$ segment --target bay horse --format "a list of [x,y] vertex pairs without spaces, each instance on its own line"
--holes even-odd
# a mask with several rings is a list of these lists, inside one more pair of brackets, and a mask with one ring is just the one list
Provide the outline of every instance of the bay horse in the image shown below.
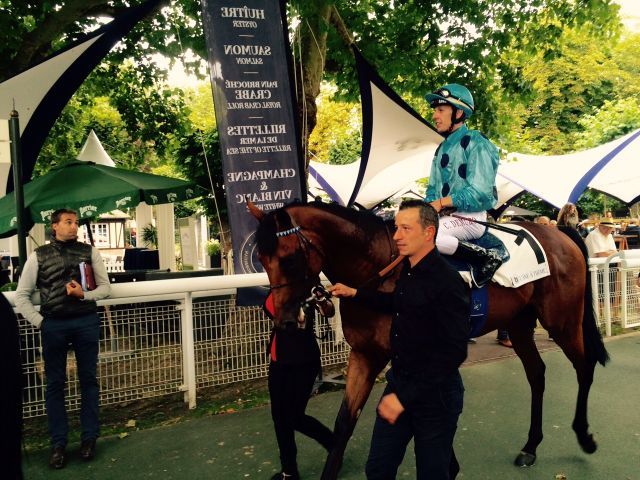
[[[498,328],[507,328],[515,351],[523,365],[532,394],[529,436],[514,462],[518,466],[532,466],[536,459],[536,450],[542,439],[542,410],[545,385],[545,365],[534,343],[534,328],[538,319],[571,362],[576,371],[579,389],[572,427],[583,450],[588,453],[596,452],[597,445],[588,427],[587,402],[596,363],[606,364],[608,356],[597,327],[591,301],[591,286],[588,276],[586,248],[577,232],[526,222],[518,223],[537,238],[547,255],[551,275],[512,289],[493,284],[488,285],[489,313],[481,336]],[[359,289],[364,286],[392,292],[399,268],[386,278],[379,278],[377,273],[397,256],[392,225],[369,212],[350,209],[337,205],[314,202],[310,204],[294,203],[265,214],[251,203],[248,210],[260,221],[255,235],[259,257],[268,275],[275,312],[274,324],[276,328],[300,321],[301,306],[314,286],[319,284],[319,273],[323,271],[332,283],[340,282]],[[390,359],[390,316],[348,299],[341,299],[340,308],[344,336],[351,348],[348,364],[346,390],[334,427],[335,447],[328,455],[321,478],[327,480],[337,479],[346,446],[376,378]]]

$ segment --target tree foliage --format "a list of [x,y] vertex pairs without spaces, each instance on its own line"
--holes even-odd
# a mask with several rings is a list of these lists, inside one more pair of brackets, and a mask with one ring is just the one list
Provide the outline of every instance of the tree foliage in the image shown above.
[[[288,2],[297,74],[304,97],[299,98],[299,110],[311,153],[337,163],[359,156],[359,131],[349,122],[358,93],[354,61],[348,45],[352,40],[387,82],[421,113],[427,114],[423,94],[451,80],[468,85],[475,94],[478,113],[471,122],[507,149],[528,152],[560,153],[604,141],[634,128],[640,93],[640,40],[637,35],[621,38],[617,6],[606,0],[457,0],[389,2],[374,0],[299,0]],[[90,128],[94,128],[115,160],[130,168],[147,168],[170,162],[185,175],[210,189],[202,151],[203,139],[216,183],[222,180],[217,136],[212,113],[193,115],[193,110],[212,112],[210,98],[196,92],[185,95],[162,84],[165,73],[151,58],[157,53],[185,61],[184,52],[193,51],[197,57],[187,66],[196,72],[206,54],[199,0],[163,0],[155,13],[134,28],[76,94],[55,125],[40,158],[40,170],[75,155]],[[143,0],[98,0],[22,1],[0,0],[0,79],[8,77],[95,28],[128,5],[139,4]],[[335,85],[335,95],[320,95],[322,81]]]
[[[520,0],[459,0],[388,2],[352,0],[300,0],[289,3],[290,16],[297,19],[294,35],[294,50],[305,97],[300,99],[299,112],[306,112],[302,124],[307,126],[305,139],[315,128],[317,111],[316,101],[322,80],[335,81],[340,96],[355,100],[358,91],[351,52],[346,43],[352,39],[388,82],[401,93],[418,96],[448,81],[457,81],[468,85],[476,94],[479,113],[475,120],[489,131],[496,122],[495,110],[490,107],[495,98],[493,92],[496,76],[503,77],[503,88],[518,92],[518,69],[503,61],[502,53],[509,47],[553,55],[564,26],[587,25],[602,39],[616,31],[617,8],[607,0],[534,0],[524,3]],[[5,77],[78,37],[88,29],[95,28],[99,17],[113,15],[127,4],[121,0],[60,0],[62,1],[2,2],[0,43],[2,50],[0,70]],[[185,49],[190,49],[204,58],[205,47],[198,0],[176,0],[147,21],[143,22],[127,37],[114,55],[114,60],[134,56],[144,76],[156,76],[160,73],[149,59],[153,53],[162,52],[173,58],[178,58]]]
[[164,159],[166,150],[180,133],[188,128],[188,110],[181,90],[168,87],[161,82],[148,82],[142,79],[139,71],[129,61],[122,64],[103,63],[93,72],[67,105],[54,125],[40,154],[36,169],[36,174],[42,174],[54,166],[75,158],[91,130],[95,131],[107,151],[120,167],[147,171]]

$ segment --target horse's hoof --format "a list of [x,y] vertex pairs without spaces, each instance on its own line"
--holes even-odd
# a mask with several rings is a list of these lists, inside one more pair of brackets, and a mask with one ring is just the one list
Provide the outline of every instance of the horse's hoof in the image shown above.
[[518,455],[515,460],[513,464],[519,467],[529,467],[534,465],[536,460],[536,455],[522,451]]
[[580,443],[581,447],[585,453],[592,454],[597,450],[597,444],[592,434],[588,434],[584,439],[581,439],[579,443]]

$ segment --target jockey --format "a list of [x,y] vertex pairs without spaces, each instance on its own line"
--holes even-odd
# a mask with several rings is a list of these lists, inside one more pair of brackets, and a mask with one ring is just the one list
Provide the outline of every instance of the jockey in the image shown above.
[[456,209],[456,215],[486,222],[486,210],[492,208],[498,199],[495,182],[499,160],[498,148],[480,132],[468,129],[464,122],[474,113],[474,100],[470,91],[460,84],[448,84],[424,97],[434,110],[432,115],[437,131],[446,138],[439,146],[432,161],[429,183],[425,199],[441,214],[439,231],[436,240],[436,246],[441,253],[454,256],[475,266],[471,270],[473,283],[478,287],[489,281],[503,262],[496,252],[466,242],[481,237],[487,228],[480,224],[446,215],[447,210]]

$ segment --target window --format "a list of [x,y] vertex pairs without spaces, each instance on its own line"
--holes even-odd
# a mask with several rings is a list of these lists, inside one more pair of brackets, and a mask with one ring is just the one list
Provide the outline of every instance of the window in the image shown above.
[[104,223],[99,223],[95,224],[93,222],[90,226],[93,236],[96,247],[109,247],[110,243],[108,231],[108,224]]

